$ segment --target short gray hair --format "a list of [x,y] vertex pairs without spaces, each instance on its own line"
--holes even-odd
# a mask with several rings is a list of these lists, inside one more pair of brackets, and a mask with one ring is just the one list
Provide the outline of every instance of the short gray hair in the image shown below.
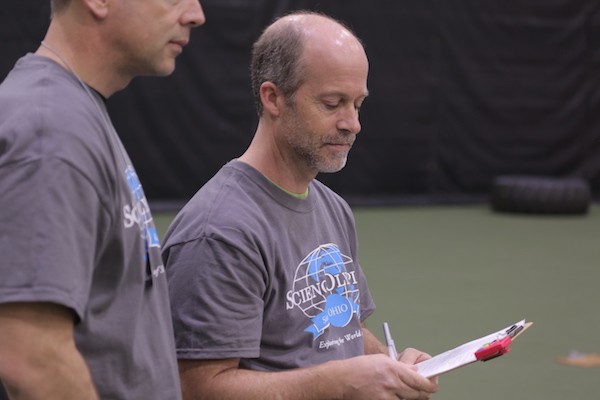
[[302,33],[299,27],[289,24],[284,26],[265,30],[253,46],[250,70],[252,89],[256,108],[258,115],[262,116],[263,108],[260,96],[260,88],[263,83],[269,81],[274,83],[283,93],[286,99],[290,101],[297,88],[304,82],[300,60],[303,50],[303,40]]

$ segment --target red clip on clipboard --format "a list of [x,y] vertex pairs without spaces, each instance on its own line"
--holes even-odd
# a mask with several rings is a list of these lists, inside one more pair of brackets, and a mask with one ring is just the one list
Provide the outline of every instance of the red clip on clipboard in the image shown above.
[[475,352],[475,356],[478,361],[487,361],[500,356],[509,352],[511,347],[509,347],[512,342],[512,338],[508,336],[501,339],[499,339],[485,345]]
[[457,347],[437,355],[429,359],[416,364],[421,375],[428,378],[440,375],[460,367],[479,361],[487,361],[493,359],[509,352],[510,346],[516,337],[532,325],[532,322],[527,322],[523,320],[498,331],[463,344]]

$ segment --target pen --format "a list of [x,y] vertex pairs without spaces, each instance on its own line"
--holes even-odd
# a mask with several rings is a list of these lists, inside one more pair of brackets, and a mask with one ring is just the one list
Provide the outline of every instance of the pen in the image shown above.
[[384,322],[383,325],[385,339],[388,350],[389,355],[392,359],[397,360],[398,356],[395,345],[390,332],[387,322]]

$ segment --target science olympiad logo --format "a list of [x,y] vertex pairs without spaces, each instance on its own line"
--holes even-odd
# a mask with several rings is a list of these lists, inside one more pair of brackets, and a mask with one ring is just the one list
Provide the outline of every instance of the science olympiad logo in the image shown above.
[[300,308],[305,315],[311,319],[311,325],[304,330],[313,334],[313,340],[320,336],[329,326],[344,327],[351,321],[355,313],[360,316],[358,300],[360,294],[357,284],[355,271],[347,271],[346,264],[352,263],[352,259],[342,254],[336,244],[326,244],[320,246],[303,259],[297,268],[292,289],[286,293],[287,298],[286,309]]

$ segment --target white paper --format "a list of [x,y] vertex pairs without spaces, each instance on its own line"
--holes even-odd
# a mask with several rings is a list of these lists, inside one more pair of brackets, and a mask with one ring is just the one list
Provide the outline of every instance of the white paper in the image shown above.
[[489,343],[505,336],[507,331],[515,325],[526,328],[526,321],[522,320],[498,331],[480,338],[464,344],[440,354],[430,359],[417,364],[419,373],[428,378],[442,374],[477,361],[475,354],[480,348]]

